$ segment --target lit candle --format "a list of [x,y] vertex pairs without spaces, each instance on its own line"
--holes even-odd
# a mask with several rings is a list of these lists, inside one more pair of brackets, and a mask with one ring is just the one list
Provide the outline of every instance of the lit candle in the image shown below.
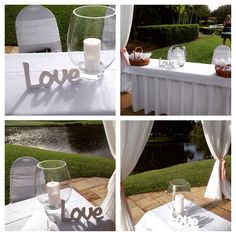
[[184,196],[180,194],[179,194],[175,196],[175,212],[178,214],[182,214],[184,210]]
[[51,207],[56,207],[60,206],[60,187],[58,182],[51,181],[46,184],[46,188],[48,195],[48,202]]
[[101,44],[101,40],[97,38],[88,38],[83,41],[84,49],[84,59],[85,69],[88,71],[95,72],[99,70],[100,66],[100,58]]

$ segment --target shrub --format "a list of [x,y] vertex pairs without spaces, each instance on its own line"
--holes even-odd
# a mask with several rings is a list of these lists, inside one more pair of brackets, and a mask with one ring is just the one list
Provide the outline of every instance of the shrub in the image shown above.
[[195,40],[198,36],[199,30],[199,26],[196,24],[187,24],[183,25],[158,25],[144,26],[140,26],[137,28],[138,36],[138,40],[145,42],[146,41],[152,41],[156,43],[161,47],[187,42]]
[[203,34],[210,35],[214,34],[217,35],[221,35],[222,31],[222,28],[220,27],[213,28],[207,27],[199,27],[199,31],[203,33]]
[[208,27],[199,27],[199,31],[204,34],[209,35],[211,35],[213,33],[213,29],[212,29]]
[[207,26],[214,25],[214,21],[212,20],[200,20],[199,23],[200,26]]

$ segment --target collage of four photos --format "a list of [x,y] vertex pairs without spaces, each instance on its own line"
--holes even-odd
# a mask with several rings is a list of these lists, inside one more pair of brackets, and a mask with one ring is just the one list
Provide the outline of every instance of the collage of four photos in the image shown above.
[[4,9],[5,25],[5,211],[5,231],[134,231],[141,232],[206,231],[231,231],[231,119],[231,25],[232,5],[219,1],[196,5],[165,5],[161,2],[154,5],[124,5],[120,4],[108,5],[97,4],[77,5],[29,5],[9,4],[5,1]]

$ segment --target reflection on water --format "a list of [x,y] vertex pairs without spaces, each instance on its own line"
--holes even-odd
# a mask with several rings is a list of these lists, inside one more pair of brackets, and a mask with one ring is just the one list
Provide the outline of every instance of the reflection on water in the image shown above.
[[179,164],[184,163],[201,160],[205,159],[204,152],[198,149],[197,145],[194,139],[183,141],[168,142],[160,143],[148,143],[145,147],[143,152],[133,172],[133,173],[137,173],[150,170],[163,168]]
[[103,125],[80,125],[76,126],[70,126],[48,127],[6,127],[6,143],[17,144],[45,149],[48,150],[65,152],[70,153],[81,153],[90,155],[99,156],[110,158],[112,157],[107,142],[104,130]]

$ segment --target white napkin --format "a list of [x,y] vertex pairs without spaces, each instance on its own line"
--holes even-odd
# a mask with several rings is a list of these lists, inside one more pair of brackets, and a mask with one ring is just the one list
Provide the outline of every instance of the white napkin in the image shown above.
[[132,52],[129,56],[130,59],[134,60],[134,53],[135,53],[135,59],[138,60],[150,58],[152,53],[146,53],[138,52],[133,52],[133,54]]

